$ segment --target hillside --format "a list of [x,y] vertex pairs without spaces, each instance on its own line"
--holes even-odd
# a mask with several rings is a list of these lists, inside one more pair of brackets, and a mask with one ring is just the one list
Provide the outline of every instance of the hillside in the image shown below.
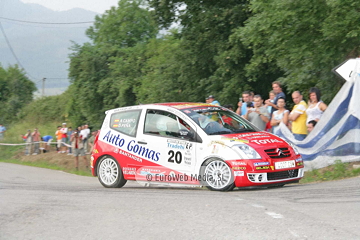
[[[37,4],[23,3],[19,0],[2,0],[0,3],[0,19],[3,31],[0,32],[0,63],[4,67],[18,63],[12,52],[14,52],[20,63],[25,69],[30,79],[36,83],[40,94],[42,86],[42,79],[46,77],[45,86],[45,95],[52,95],[61,93],[69,86],[68,75],[68,55],[72,52],[68,49],[72,46],[72,41],[79,44],[89,41],[85,33],[86,29],[91,25],[97,13],[78,8],[59,12],[51,10]],[[52,23],[73,23],[75,22],[91,22],[82,24],[49,24]],[[50,23],[48,24],[30,23],[32,22]],[[6,38],[10,44],[9,47]]]

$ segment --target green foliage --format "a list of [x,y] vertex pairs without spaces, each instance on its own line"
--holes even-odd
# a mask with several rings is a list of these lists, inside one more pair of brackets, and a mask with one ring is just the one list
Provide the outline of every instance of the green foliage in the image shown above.
[[67,119],[66,107],[68,100],[69,96],[67,91],[65,93],[61,95],[42,97],[36,100],[25,106],[19,114],[19,119],[26,119],[26,121],[33,123],[41,124],[45,124],[49,122],[54,122],[56,121],[60,123],[66,121]]
[[301,183],[305,183],[322,181],[337,180],[345,178],[353,177],[358,176],[360,175],[360,168],[358,169],[353,168],[352,164],[350,163],[344,163],[340,160],[336,160],[334,164],[328,167],[321,169],[316,169],[309,171],[305,172],[304,177],[301,181]]
[[24,72],[16,65],[14,66],[9,66],[6,70],[0,66],[0,106],[1,104],[0,113],[0,122],[3,124],[9,124],[13,121],[17,119],[17,115],[21,108],[25,106],[28,102],[32,101],[33,97],[33,93],[36,89],[35,84],[26,77]]
[[94,25],[87,30],[87,34],[93,41],[96,45],[103,44],[110,46],[117,46],[121,48],[133,47],[140,42],[146,42],[157,34],[157,27],[150,15],[147,9],[144,9],[144,1],[140,0],[134,0],[130,1],[126,0],[120,0],[118,4],[118,8],[113,7],[102,15],[96,17]]
[[[353,57],[359,55],[359,27],[357,23],[360,17],[355,7],[356,1],[323,0],[315,2],[309,0],[301,1],[269,0],[234,0],[226,1],[158,0],[140,1],[121,0],[118,6],[97,17],[94,25],[86,31],[92,42],[74,46],[70,59],[70,75],[72,83],[68,91],[68,102],[66,110],[69,114],[68,118],[75,123],[88,123],[99,128],[107,109],[143,103],[182,101],[191,101],[202,102],[207,95],[212,94],[223,104],[236,104],[242,91],[251,90],[267,99],[273,81],[278,80],[285,84],[285,92],[289,94],[296,89],[306,93],[310,87],[316,86],[321,88],[323,101],[330,102],[343,83],[330,70],[348,57]],[[165,34],[156,36],[158,29],[167,28],[177,26]]]
[[237,30],[243,42],[252,49],[254,54],[248,67],[248,72],[256,72],[260,65],[269,62],[273,62],[284,71],[283,81],[287,86],[289,91],[300,90],[306,92],[311,86],[318,86],[322,91],[324,100],[329,102],[341,86],[343,82],[337,78],[331,73],[331,69],[349,57],[359,54],[359,46],[355,43],[360,40],[356,33],[359,33],[359,15],[357,10],[353,7],[358,1],[329,1],[323,0],[314,2],[310,0],[298,1],[272,0],[268,1],[260,0],[252,0],[251,9],[255,15],[250,17],[245,26]]

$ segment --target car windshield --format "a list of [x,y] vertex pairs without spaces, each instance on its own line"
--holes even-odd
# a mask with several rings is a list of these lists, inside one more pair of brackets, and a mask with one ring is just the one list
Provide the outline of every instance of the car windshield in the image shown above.
[[185,109],[181,110],[186,114],[200,127],[209,135],[218,135],[238,133],[251,132],[261,131],[250,123],[236,114],[236,113],[230,111],[225,108],[219,107],[200,107],[198,108]]

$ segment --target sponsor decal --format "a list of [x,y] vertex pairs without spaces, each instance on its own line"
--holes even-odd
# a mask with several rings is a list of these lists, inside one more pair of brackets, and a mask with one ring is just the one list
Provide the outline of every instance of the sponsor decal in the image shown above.
[[231,138],[225,137],[220,138],[223,140],[229,140],[231,142],[238,142],[245,143],[249,143],[249,141],[244,139]]
[[234,171],[234,175],[235,177],[238,176],[244,176],[244,171]]
[[136,168],[135,168],[126,167],[122,168],[123,173],[126,175],[136,175]]
[[179,109],[187,108],[195,106],[202,106],[202,105],[206,106],[209,104],[203,103],[186,103],[188,104],[175,105],[172,107]]
[[271,164],[268,162],[256,162],[255,161],[254,166],[267,166]]
[[261,140],[253,140],[251,141],[259,145],[263,144],[274,143],[282,143],[284,142],[277,139],[263,139]]
[[239,165],[246,166],[247,165],[246,162],[239,162],[235,161],[237,162],[231,162],[230,161],[231,165],[237,166],[235,165]]
[[[102,139],[108,143],[120,148],[125,148],[129,153],[137,155],[146,158],[150,160],[157,161],[160,159],[160,152],[155,152],[155,151],[140,145],[136,144],[135,140],[132,140],[127,143],[126,143],[125,139],[121,137],[122,136],[118,133],[116,134],[112,134],[109,130]],[[120,149],[119,152],[120,154]]]
[[246,170],[246,167],[232,167],[233,170]]
[[119,119],[115,119],[114,122],[117,123],[121,120]]
[[184,150],[185,148],[185,146],[178,144],[167,143],[167,147],[170,148]]
[[303,162],[297,162],[296,165],[298,166],[302,166],[303,164]]
[[274,166],[270,166],[271,170],[274,170]]
[[260,167],[255,167],[256,170],[263,170],[270,169],[270,166],[258,166]]
[[226,146],[225,142],[216,140],[215,141],[211,141],[208,145],[209,146],[213,144],[218,144],[223,146],[226,147]]
[[187,165],[191,165],[191,157],[188,157],[184,156],[184,163]]

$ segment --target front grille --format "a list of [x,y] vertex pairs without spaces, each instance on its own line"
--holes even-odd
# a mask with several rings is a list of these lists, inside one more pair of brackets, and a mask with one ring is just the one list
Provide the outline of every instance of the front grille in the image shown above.
[[298,176],[298,169],[294,169],[296,170],[290,170],[277,172],[273,172],[267,173],[267,179],[270,180],[279,180],[283,179],[294,178]]
[[291,152],[290,152],[289,148],[272,148],[274,149],[269,149],[265,150],[265,151],[270,158],[275,159],[290,157],[291,156]]

